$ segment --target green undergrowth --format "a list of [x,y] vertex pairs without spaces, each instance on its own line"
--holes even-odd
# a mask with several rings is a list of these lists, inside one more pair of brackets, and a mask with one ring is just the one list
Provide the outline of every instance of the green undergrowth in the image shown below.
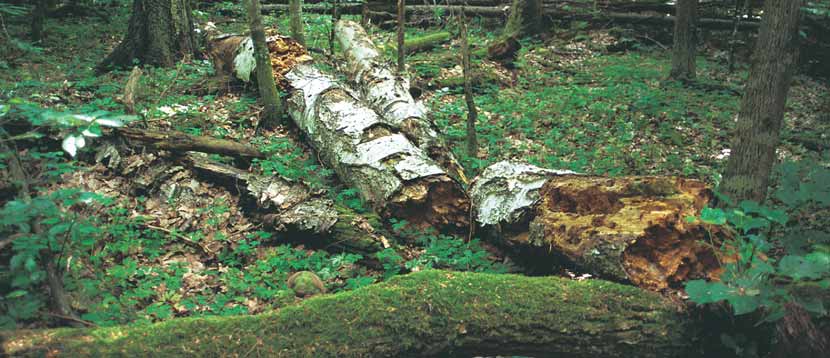
[[[273,313],[242,317],[177,319],[158,324],[81,330],[66,329],[15,333],[6,337],[6,344],[12,354],[35,355],[50,347],[63,355],[142,355],[151,353],[155,356],[223,356],[249,353],[255,356],[342,356],[387,356],[412,355],[434,347],[475,349],[480,339],[491,334],[506,335],[504,339],[532,344],[552,343],[564,336],[578,340],[602,330],[603,325],[622,327],[638,326],[649,339],[645,341],[630,336],[632,350],[638,343],[641,354],[653,354],[654,347],[678,344],[674,349],[682,349],[683,335],[690,333],[687,321],[669,304],[656,294],[628,286],[593,280],[579,282],[553,277],[537,277],[465,273],[431,270],[393,278],[384,283],[342,293],[309,299],[298,305],[287,306]],[[533,327],[562,327],[563,332],[547,332]],[[608,347],[595,346],[588,349],[601,353]],[[584,349],[575,343],[574,350]]]

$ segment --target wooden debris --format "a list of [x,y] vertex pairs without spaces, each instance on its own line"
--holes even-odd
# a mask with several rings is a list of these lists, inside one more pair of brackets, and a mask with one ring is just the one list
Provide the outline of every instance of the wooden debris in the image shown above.
[[577,175],[573,173],[548,170],[520,163],[500,162],[488,168],[474,182],[471,193],[477,224],[491,237],[506,245],[523,249],[544,250],[552,255],[564,257],[584,272],[619,281],[629,281],[637,286],[655,290],[680,287],[686,280],[697,278],[717,278],[722,271],[707,231],[700,222],[688,223],[685,217],[698,215],[711,198],[711,191],[700,181],[671,177],[654,176],[609,178]]
[[289,114],[317,151],[322,162],[334,169],[341,179],[358,190],[363,198],[377,212],[383,216],[401,218],[418,227],[433,227],[455,231],[465,230],[468,225],[468,200],[460,184],[452,178],[420,149],[411,143],[408,138],[359,101],[350,89],[309,63],[296,65],[285,77],[293,89],[288,102]]

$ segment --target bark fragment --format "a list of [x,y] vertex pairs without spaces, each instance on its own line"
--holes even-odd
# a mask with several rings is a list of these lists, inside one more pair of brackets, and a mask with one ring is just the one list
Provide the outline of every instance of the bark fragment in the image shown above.
[[402,133],[442,167],[454,178],[462,182],[467,182],[461,167],[441,137],[437,129],[428,116],[426,108],[415,100],[409,92],[410,84],[407,78],[397,75],[394,68],[386,62],[365,31],[358,23],[347,20],[339,20],[336,25],[336,38],[345,52],[348,63],[345,70],[360,95],[379,116],[383,123]]
[[293,90],[288,102],[289,112],[297,125],[317,151],[322,161],[336,172],[340,178],[358,190],[363,198],[382,216],[402,218],[417,226],[433,226],[440,229],[463,230],[467,225],[468,200],[460,185],[420,149],[414,145],[402,134],[382,120],[375,112],[358,101],[350,89],[309,63],[303,63],[296,66],[285,76]]

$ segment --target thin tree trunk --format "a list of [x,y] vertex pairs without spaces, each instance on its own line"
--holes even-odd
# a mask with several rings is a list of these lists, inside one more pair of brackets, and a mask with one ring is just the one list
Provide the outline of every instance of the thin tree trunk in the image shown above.
[[302,15],[302,0],[290,0],[289,2],[290,26],[291,30],[292,38],[299,43],[304,46],[306,46],[303,32]]
[[467,136],[467,155],[471,158],[477,158],[478,148],[476,129],[477,111],[473,96],[471,77],[472,77],[470,61],[470,53],[467,32],[467,26],[463,11],[459,17],[460,27],[460,39],[462,48],[461,52],[463,72],[465,101],[468,109],[466,126]]
[[404,32],[405,28],[405,0],[397,0],[397,72],[399,76],[403,76],[405,72],[405,48],[404,44],[405,40]]
[[802,0],[767,0],[764,6],[762,23],[744,96],[743,96],[731,154],[723,178],[721,189],[731,200],[738,202],[745,200],[763,201],[766,197],[771,169],[776,159],[775,155],[791,80],[797,65],[797,55],[799,48],[798,26],[800,21]]
[[698,0],[678,0],[676,8],[676,12],[674,32],[674,43],[672,55],[672,67],[669,77],[673,79],[684,81],[690,81],[695,79],[696,75],[696,30],[697,10]]
[[332,8],[332,12],[331,27],[329,34],[329,54],[333,56],[334,54],[335,30],[335,26],[340,17],[339,11],[338,11],[340,0],[334,0]]
[[41,41],[43,38],[43,30],[47,12],[47,0],[34,0],[34,7],[32,11],[31,30],[31,35],[32,41],[36,43]]
[[265,108],[263,121],[266,127],[275,125],[279,120],[282,114],[282,108],[278,92],[276,87],[264,31],[262,23],[259,0],[247,0],[248,13],[248,17],[254,49],[254,56],[256,63],[256,76],[261,100]]

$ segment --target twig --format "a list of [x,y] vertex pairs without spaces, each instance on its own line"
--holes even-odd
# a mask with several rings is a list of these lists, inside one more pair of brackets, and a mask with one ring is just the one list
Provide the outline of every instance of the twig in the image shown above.
[[62,319],[80,323],[89,327],[98,327],[98,325],[92,322],[88,321],[75,317],[68,316],[51,312],[46,312],[47,315]]

